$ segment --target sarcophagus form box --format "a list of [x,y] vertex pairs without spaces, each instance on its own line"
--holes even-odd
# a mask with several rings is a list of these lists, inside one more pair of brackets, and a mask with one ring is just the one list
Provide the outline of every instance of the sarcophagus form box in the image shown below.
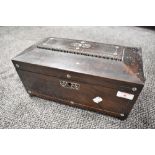
[[106,44],[87,41],[58,38],[47,38],[42,41],[30,47],[12,59],[12,61],[27,92],[32,96],[37,96],[46,99],[52,100],[57,102],[90,110],[117,117],[124,120],[128,115],[137,99],[144,85],[144,81],[145,81],[143,72],[142,55],[141,48],[124,47],[124,46]]

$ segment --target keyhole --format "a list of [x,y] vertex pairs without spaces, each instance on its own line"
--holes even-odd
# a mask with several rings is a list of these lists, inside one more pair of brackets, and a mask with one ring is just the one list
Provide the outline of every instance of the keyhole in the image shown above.
[[68,83],[68,86],[71,87],[71,83]]

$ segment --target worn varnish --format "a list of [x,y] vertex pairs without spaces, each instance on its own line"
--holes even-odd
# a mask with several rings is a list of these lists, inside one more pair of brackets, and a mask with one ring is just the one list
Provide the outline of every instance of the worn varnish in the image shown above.
[[32,96],[34,95],[39,97],[74,106],[110,115],[122,119],[127,118],[144,85],[145,80],[143,72],[142,55],[141,48],[135,48],[116,45],[112,45],[87,41],[58,38],[47,38],[30,47],[12,59],[12,61],[28,93]]

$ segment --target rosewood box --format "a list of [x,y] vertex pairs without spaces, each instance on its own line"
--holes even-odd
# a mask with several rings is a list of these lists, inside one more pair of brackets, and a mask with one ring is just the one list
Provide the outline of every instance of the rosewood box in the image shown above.
[[145,80],[143,72],[142,55],[141,48],[120,46],[80,40],[76,40],[61,38],[47,38],[30,47],[12,59],[12,61],[27,92],[32,96],[37,96],[46,99],[52,100],[61,103],[110,115],[124,120],[128,115],[137,99],[144,85]]

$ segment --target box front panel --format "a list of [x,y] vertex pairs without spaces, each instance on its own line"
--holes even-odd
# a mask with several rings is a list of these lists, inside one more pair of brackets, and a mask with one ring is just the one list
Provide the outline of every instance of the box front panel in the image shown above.
[[33,95],[36,95],[41,97],[43,96],[47,96],[52,97],[58,99],[60,99],[65,102],[69,102],[67,103],[74,106],[78,105],[79,107],[83,107],[97,111],[110,114],[111,115],[113,115],[117,117],[126,117],[132,108],[134,99],[133,100],[132,96],[127,96],[127,98],[123,97],[122,99],[121,95],[123,94],[118,94],[118,90],[113,89],[100,86],[101,85],[96,85],[74,81],[67,79],[60,79],[55,77],[47,76],[40,74],[25,71],[19,70],[18,71],[19,75],[27,91]]

